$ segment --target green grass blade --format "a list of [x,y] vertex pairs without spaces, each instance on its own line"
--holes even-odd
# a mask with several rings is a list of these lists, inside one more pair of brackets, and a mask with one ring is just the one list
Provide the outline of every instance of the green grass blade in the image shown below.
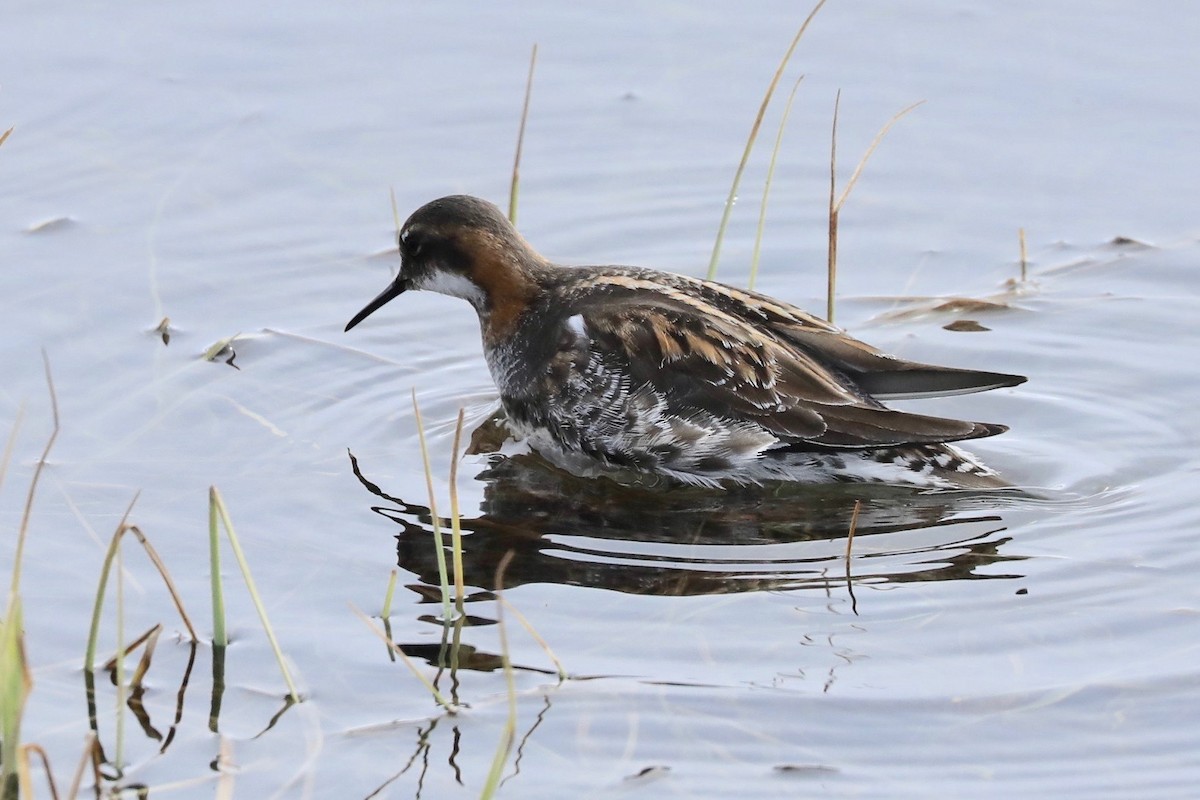
[[22,632],[23,626],[23,615],[19,595],[12,591],[9,596],[4,618],[0,623],[0,740],[0,757],[3,761],[0,765],[0,799],[17,798],[20,786],[18,769],[20,748],[20,727],[26,701],[32,689],[32,680],[27,663]]
[[217,510],[234,554],[272,650],[276,658],[289,692],[289,697],[293,703],[300,703],[300,697],[288,669],[282,652],[279,646],[251,573],[250,568],[225,505],[218,490],[213,485],[210,489],[210,495],[215,502]]
[[215,487],[210,487],[209,496],[209,539],[211,591],[213,620],[213,647],[224,647],[228,645],[225,609],[223,597],[223,586],[220,568],[220,556],[217,499]]
[[706,277],[709,281],[715,278],[724,236],[736,198],[741,179],[753,148],[767,108],[784,70],[803,35],[814,17],[827,0],[820,0],[807,17],[795,35],[779,64],[775,73],[766,91],[748,137],[741,160],[737,168],[723,211]]
[[100,576],[94,600],[90,628],[85,650],[84,669],[88,674],[94,670],[95,657],[98,640],[99,626],[106,590],[107,583],[120,539],[124,534],[128,526],[127,520],[140,494],[139,492],[132,499],[113,534],[101,565]]
[[390,574],[380,615],[382,619],[386,620],[391,616],[391,612],[394,595],[398,577],[398,570],[392,569]]

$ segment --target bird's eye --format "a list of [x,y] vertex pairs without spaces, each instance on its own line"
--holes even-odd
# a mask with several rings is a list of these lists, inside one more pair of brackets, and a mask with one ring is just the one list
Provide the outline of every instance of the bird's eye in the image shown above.
[[424,244],[424,242],[420,236],[416,235],[410,230],[406,230],[401,233],[399,237],[399,248],[402,254],[407,257],[413,257],[419,254]]

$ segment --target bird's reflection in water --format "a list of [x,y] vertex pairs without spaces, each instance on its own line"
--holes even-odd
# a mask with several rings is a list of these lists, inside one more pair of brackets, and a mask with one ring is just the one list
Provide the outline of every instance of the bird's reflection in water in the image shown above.
[[[507,552],[515,552],[504,578],[506,588],[536,582],[603,588],[633,594],[688,595],[825,587],[846,582],[848,572],[855,584],[1016,577],[1008,569],[978,568],[1021,559],[999,552],[1008,539],[1003,533],[1001,493],[933,492],[865,484],[783,485],[716,490],[689,487],[649,488],[623,486],[607,479],[575,477],[552,466],[535,455],[495,457],[476,479],[486,484],[479,516],[462,518],[464,580],[479,599],[490,598],[497,566]],[[368,491],[387,502],[372,509],[398,524],[398,564],[431,588],[439,584],[429,508],[395,496],[371,482],[354,463],[354,471]],[[858,508],[849,563],[846,548],[857,502]]]

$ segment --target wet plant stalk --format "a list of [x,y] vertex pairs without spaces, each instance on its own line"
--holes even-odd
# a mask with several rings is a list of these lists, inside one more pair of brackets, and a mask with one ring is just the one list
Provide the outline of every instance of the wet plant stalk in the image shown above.
[[220,556],[217,499],[215,487],[210,487],[209,496],[209,534],[210,580],[213,621],[213,638],[212,643],[214,647],[226,647],[228,643],[226,627],[226,619],[222,580],[220,568]]

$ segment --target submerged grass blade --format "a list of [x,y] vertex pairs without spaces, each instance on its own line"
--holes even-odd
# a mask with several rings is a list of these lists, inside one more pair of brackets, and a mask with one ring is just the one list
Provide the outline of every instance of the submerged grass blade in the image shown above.
[[748,288],[753,290],[757,275],[770,191],[784,132],[793,104],[796,93],[805,76],[801,75],[796,81],[791,90],[782,115],[774,144],[764,185],[759,217],[749,273]]
[[440,526],[440,520],[437,510],[432,473],[424,431],[423,423],[414,387],[412,391],[412,401],[429,501],[430,516],[435,537],[435,549],[443,608],[443,624],[449,624],[453,616],[451,609],[448,574],[445,557],[443,537]]
[[401,658],[411,671],[430,693],[434,700],[450,713],[457,713],[458,707],[446,698],[420,670],[402,649],[397,645],[366,615],[351,604],[351,609],[372,631],[378,637],[387,644],[392,651]]
[[0,135],[0,145],[2,145],[8,138],[13,131],[15,126],[9,128]]
[[300,697],[288,669],[282,652],[279,646],[246,559],[228,512],[219,492],[214,485],[210,490],[210,496],[214,502],[249,593],[258,614],[268,641],[275,656],[288,689],[291,702],[300,703]]
[[522,110],[510,187],[509,210],[508,216],[511,223],[515,226],[517,222],[517,212],[519,192],[519,176],[526,126],[530,104],[533,81],[538,49],[536,42],[532,49]]
[[235,777],[232,739],[222,734],[219,738],[219,745],[218,756],[216,760],[216,770],[219,776],[217,781],[216,800],[234,800],[234,783]]
[[465,415],[461,407],[457,419],[453,444],[449,478],[449,493],[451,510],[451,538],[453,575],[455,591],[455,606],[460,615],[464,613],[464,604],[465,590],[461,523],[457,487],[457,468],[460,455],[460,447]]
[[[501,736],[480,800],[491,800],[499,786],[505,764],[513,746],[517,716],[517,699],[514,673],[510,656],[502,603],[497,603],[497,621],[502,663],[506,682],[506,689],[508,704],[508,715],[502,730]],[[502,596],[504,574],[515,553],[510,549],[498,564],[495,575],[494,590],[497,596]]]
[[706,277],[711,281],[715,278],[724,236],[737,195],[738,187],[754,145],[767,108],[785,68],[807,28],[826,0],[819,0],[797,32],[780,62],[764,96],[748,137],[741,160],[736,170],[729,194],[724,207]]

